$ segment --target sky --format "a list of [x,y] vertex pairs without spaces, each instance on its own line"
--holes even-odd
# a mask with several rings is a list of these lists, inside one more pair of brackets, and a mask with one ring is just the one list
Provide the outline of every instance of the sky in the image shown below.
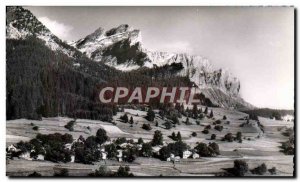
[[265,107],[277,109],[294,109],[294,9],[290,7],[42,7],[32,6],[27,8],[56,35],[62,39],[67,41],[80,39],[91,33],[100,27],[108,30],[121,24],[128,24],[133,28],[141,30],[142,36],[143,47],[152,50],[172,52],[182,52],[195,55],[200,55],[209,59],[216,68],[226,68],[232,72],[241,82],[241,91],[240,95],[248,102],[258,107]]

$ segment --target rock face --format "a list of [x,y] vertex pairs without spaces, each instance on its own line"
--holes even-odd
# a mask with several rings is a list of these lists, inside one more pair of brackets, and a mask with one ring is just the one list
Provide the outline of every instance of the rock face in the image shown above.
[[150,68],[159,67],[166,65],[170,65],[173,63],[182,63],[183,69],[176,74],[183,76],[188,76],[193,83],[198,87],[198,92],[204,93],[217,105],[224,107],[254,107],[247,103],[239,96],[240,86],[240,81],[231,73],[227,70],[214,68],[208,59],[200,56],[153,51],[148,50],[142,47],[142,40],[141,32],[126,25],[121,25],[105,32],[101,27],[93,33],[84,38],[70,44],[95,61],[102,62],[117,69],[124,71],[129,71],[138,69],[142,67],[146,67]]
[[12,7],[7,7],[7,13],[6,11],[7,16],[6,21],[6,38],[9,39],[24,39],[31,36],[34,36],[44,41],[45,41],[46,46],[55,51],[60,51],[69,56],[70,57],[75,57],[76,51],[71,47],[59,39],[58,37],[51,33],[51,31],[40,22],[30,11],[23,8],[19,6],[14,6]]

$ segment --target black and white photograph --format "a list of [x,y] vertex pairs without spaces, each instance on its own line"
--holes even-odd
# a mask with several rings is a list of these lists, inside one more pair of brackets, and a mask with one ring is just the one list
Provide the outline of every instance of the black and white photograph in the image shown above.
[[245,178],[254,177],[296,177],[296,145],[295,112],[296,106],[295,7],[291,6],[39,6],[32,5],[18,6],[6,5],[5,44],[5,84],[6,110],[6,139],[5,143],[6,177],[83,177],[87,178],[146,177],[220,178],[233,177]]

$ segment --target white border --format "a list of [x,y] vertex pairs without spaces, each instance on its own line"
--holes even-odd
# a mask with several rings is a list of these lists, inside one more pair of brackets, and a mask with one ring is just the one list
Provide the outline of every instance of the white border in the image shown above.
[[[5,182],[9,181],[24,180],[34,180],[32,179],[13,179],[6,177],[5,142],[6,125],[5,124],[5,110],[6,106],[5,101],[5,87],[6,89],[5,80],[6,73],[5,68],[6,68],[5,61],[5,6],[10,5],[16,5],[57,6],[89,6],[93,5],[98,6],[121,6],[119,5],[128,6],[283,6],[294,6],[299,9],[300,5],[300,0],[203,0],[199,1],[195,0],[191,0],[187,1],[183,0],[116,0],[86,0],[82,1],[78,0],[49,0],[45,1],[27,0],[1,0],[0,17],[0,28],[1,36],[0,34],[1,49],[0,54],[1,58],[0,71],[0,116],[1,120],[0,133],[1,134],[0,139],[0,181]],[[47,179],[47,181],[67,181],[76,180],[78,179],[71,178],[73,179]],[[82,178],[77,180],[108,181],[112,181],[112,179],[82,179]],[[149,180],[162,181],[173,181],[174,179],[154,179]],[[198,180],[205,181],[210,179],[189,179],[192,180]],[[252,179],[258,181],[264,181],[268,179]],[[35,181],[41,181],[46,179],[36,179]],[[299,131],[299,122],[297,125],[297,131]],[[280,180],[287,181],[291,179],[282,179]],[[299,83],[299,78],[297,78],[297,86]],[[297,141],[297,148],[299,152],[299,146]],[[299,62],[296,69],[299,70]],[[128,181],[133,179],[121,179]],[[299,24],[299,17],[296,24]],[[297,170],[297,174],[299,175],[299,170]],[[297,165],[297,169],[299,169],[299,165]],[[182,180],[187,180],[185,179],[179,178]],[[113,179],[115,180],[119,181],[119,179]],[[272,178],[267,180],[273,180]],[[298,114],[299,105],[297,112]],[[137,180],[142,180],[140,179],[134,179]],[[298,52],[298,47],[296,51]],[[296,32],[299,33],[299,30]],[[298,95],[299,98],[299,92]]]

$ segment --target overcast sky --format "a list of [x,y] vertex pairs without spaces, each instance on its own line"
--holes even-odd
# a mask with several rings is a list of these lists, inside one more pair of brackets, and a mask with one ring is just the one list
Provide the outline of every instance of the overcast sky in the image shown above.
[[196,55],[201,55],[211,60],[215,67],[227,68],[241,80],[241,95],[245,100],[258,107],[293,109],[294,102],[294,8],[286,7],[173,7],[26,7],[55,34],[64,40],[76,40],[89,34],[99,27],[107,29],[123,24],[128,24],[133,27],[142,31],[143,46],[151,50],[167,51],[172,52],[184,52]]

